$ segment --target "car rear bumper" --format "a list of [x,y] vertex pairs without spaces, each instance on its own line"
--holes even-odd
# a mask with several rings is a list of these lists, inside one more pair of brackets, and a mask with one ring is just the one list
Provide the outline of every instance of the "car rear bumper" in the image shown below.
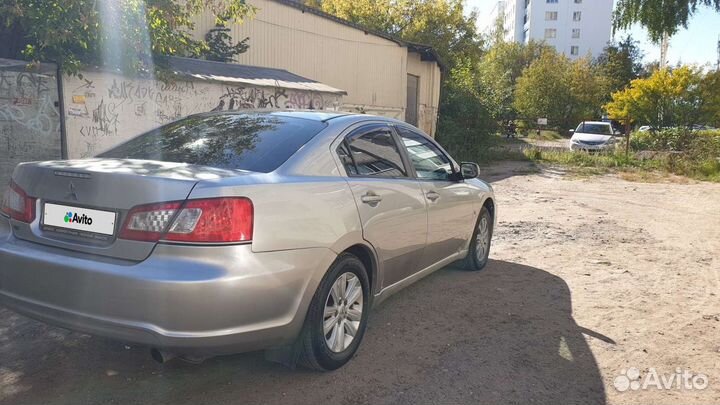
[[141,262],[130,262],[77,253],[20,240],[11,235],[7,218],[0,217],[0,304],[27,316],[52,324],[87,333],[179,352],[208,355],[257,350],[291,343],[299,333],[309,304],[322,276],[337,255],[331,249],[319,248],[258,253],[252,252],[251,245],[189,247],[177,245],[158,245],[148,259]]

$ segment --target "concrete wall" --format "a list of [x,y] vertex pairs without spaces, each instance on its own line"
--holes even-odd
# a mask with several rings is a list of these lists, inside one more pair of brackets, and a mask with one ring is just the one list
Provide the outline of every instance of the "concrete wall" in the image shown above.
[[[249,0],[258,10],[254,18],[230,26],[233,39],[238,40],[249,37],[250,50],[238,56],[237,63],[283,69],[346,91],[341,109],[348,111],[361,111],[401,119],[405,118],[407,83],[407,74],[412,70],[421,72],[421,82],[436,81],[431,84],[421,85],[421,93],[433,98],[421,99],[420,104],[428,107],[426,111],[438,110],[439,92],[423,92],[422,88],[432,89],[439,86],[440,72],[438,65],[434,61],[420,62],[419,55],[394,42],[320,16],[270,0]],[[197,18],[195,37],[202,38],[214,25],[214,18],[209,14]],[[423,121],[421,128],[434,136],[436,115]],[[424,68],[409,67],[409,59],[416,59]]]
[[[0,66],[0,197],[8,183],[15,166],[23,161],[61,159],[61,145],[60,116],[58,104],[58,90],[57,79],[54,73],[41,74],[22,70],[8,70]],[[54,68],[48,70],[53,72]]]
[[83,72],[81,77],[64,77],[64,104],[65,108],[68,158],[90,157],[139,134],[187,115],[202,112],[251,108],[306,108],[322,106],[326,109],[335,109],[341,104],[341,97],[333,94],[302,91],[280,88],[250,87],[243,85],[214,82],[192,81],[179,81],[172,83],[164,83],[158,80],[138,78],[133,79],[107,72]]

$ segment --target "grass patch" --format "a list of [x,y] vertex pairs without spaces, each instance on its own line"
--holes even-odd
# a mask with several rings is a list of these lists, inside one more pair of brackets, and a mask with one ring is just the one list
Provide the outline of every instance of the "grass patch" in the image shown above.
[[627,156],[621,151],[617,151],[601,153],[591,153],[574,151],[554,150],[545,150],[537,148],[529,148],[524,151],[524,155],[531,161],[562,165],[580,169],[580,173],[592,174],[612,172],[627,172],[635,174],[625,176],[629,179],[640,179],[653,177],[653,173],[681,175],[700,180],[720,182],[720,162],[716,159],[696,159],[684,154],[668,154],[649,159],[638,159],[633,155]]

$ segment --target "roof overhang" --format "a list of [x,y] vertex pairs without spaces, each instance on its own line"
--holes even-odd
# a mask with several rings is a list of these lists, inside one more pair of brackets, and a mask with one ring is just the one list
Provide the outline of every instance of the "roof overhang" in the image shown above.
[[281,88],[304,91],[328,93],[338,95],[347,95],[346,91],[297,75],[282,69],[269,68],[231,63],[226,63],[179,57],[164,57],[161,61],[167,69],[177,76],[190,79],[247,85],[248,86]]

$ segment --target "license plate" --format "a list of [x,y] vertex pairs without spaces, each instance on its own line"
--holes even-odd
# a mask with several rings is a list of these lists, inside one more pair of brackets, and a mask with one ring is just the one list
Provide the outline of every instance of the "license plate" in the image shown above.
[[83,232],[88,232],[106,235],[113,235],[115,228],[116,212],[97,210],[49,203],[45,203],[44,207],[43,224],[59,228],[70,229]]

